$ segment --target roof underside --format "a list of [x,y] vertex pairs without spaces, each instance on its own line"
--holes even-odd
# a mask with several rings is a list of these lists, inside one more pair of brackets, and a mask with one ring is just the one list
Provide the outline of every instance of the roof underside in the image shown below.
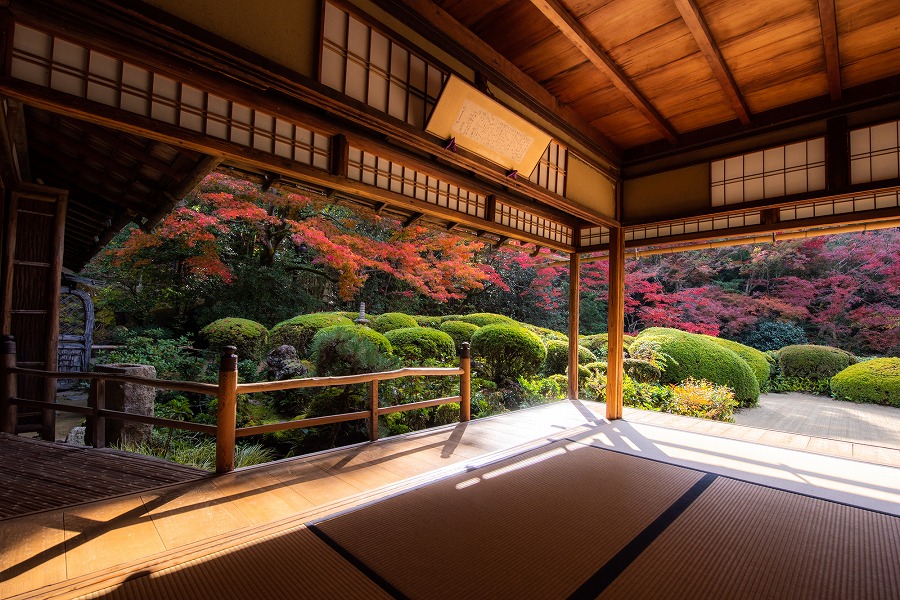
[[900,3],[877,0],[796,0],[788,3],[765,0],[600,0],[436,0],[441,7],[582,116],[621,148],[629,149],[667,139],[667,128],[676,136],[730,122],[750,124],[754,115],[823,96],[839,102],[843,90],[897,76],[900,68]]

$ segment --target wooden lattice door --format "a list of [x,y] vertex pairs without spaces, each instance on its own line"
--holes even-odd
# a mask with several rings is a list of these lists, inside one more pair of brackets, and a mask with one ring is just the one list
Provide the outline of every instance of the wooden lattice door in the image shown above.
[[[67,197],[67,191],[24,183],[11,195],[3,256],[4,260],[3,333],[13,334],[16,344],[17,365],[26,368],[54,371],[57,367],[57,346],[59,322],[59,298]],[[55,436],[55,410],[35,411],[19,410],[16,433],[38,431],[44,439],[53,440]],[[53,379],[25,376],[19,376],[17,393],[18,397],[55,403],[56,385]]]
[[[93,302],[86,292],[69,285],[64,285],[60,292],[60,305],[58,351],[58,371],[67,372],[88,371],[91,352],[94,317]],[[75,381],[70,379],[59,379],[56,386],[60,390],[70,389]]]

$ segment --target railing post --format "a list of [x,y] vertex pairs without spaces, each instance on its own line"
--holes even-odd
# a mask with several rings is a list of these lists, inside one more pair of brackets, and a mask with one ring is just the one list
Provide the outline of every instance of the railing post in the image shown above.
[[99,411],[105,409],[105,402],[106,396],[105,385],[106,381],[102,379],[92,379],[88,399],[88,405],[93,411],[93,415],[87,419],[86,442],[96,448],[102,448],[106,446],[106,429],[105,418],[99,414]]
[[379,436],[378,429],[379,405],[378,387],[379,383],[377,379],[374,379],[370,381],[369,387],[370,407],[370,427],[369,433],[370,441],[377,441]]
[[235,443],[236,439],[237,384],[238,380],[236,346],[226,346],[222,355],[220,365],[218,388],[217,424],[216,437],[216,474],[223,474],[234,470]]
[[12,335],[3,335],[0,341],[0,431],[15,434],[17,418],[17,406],[9,400],[17,394],[17,375],[9,371],[16,366],[16,345]]
[[460,352],[460,368],[464,371],[460,376],[460,422],[466,422],[471,419],[471,369],[470,346],[469,342],[463,342]]

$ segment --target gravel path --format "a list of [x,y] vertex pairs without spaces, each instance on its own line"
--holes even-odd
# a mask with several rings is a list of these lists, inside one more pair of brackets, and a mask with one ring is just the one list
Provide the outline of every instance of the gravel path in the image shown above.
[[758,407],[742,409],[734,415],[736,424],[786,432],[875,445],[900,449],[900,408],[869,404],[862,404],[840,401],[825,397],[799,393],[775,393],[761,395]]

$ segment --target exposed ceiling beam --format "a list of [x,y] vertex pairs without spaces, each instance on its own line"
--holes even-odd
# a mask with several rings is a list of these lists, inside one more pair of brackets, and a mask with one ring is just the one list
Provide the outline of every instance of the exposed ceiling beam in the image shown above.
[[817,0],[822,35],[830,96],[832,100],[840,100],[842,96],[842,88],[840,66],[840,60],[836,17],[834,0]]
[[559,99],[439,6],[432,0],[372,0],[380,7],[405,23],[469,67],[485,76],[490,84],[508,94],[582,144],[591,153],[612,160],[612,167],[617,168],[623,151],[573,109],[561,103]]
[[738,118],[744,124],[750,124],[750,111],[705,21],[695,0],[674,0],[676,6],[725,94]]
[[418,223],[425,215],[422,213],[414,213],[404,222],[403,227],[406,228],[414,225]]
[[678,134],[674,129],[603,50],[582,27],[571,13],[557,0],[531,0],[532,4],[540,10],[576,47],[594,66],[608,77],[613,84],[630,102],[670,142],[674,144],[677,140]]

